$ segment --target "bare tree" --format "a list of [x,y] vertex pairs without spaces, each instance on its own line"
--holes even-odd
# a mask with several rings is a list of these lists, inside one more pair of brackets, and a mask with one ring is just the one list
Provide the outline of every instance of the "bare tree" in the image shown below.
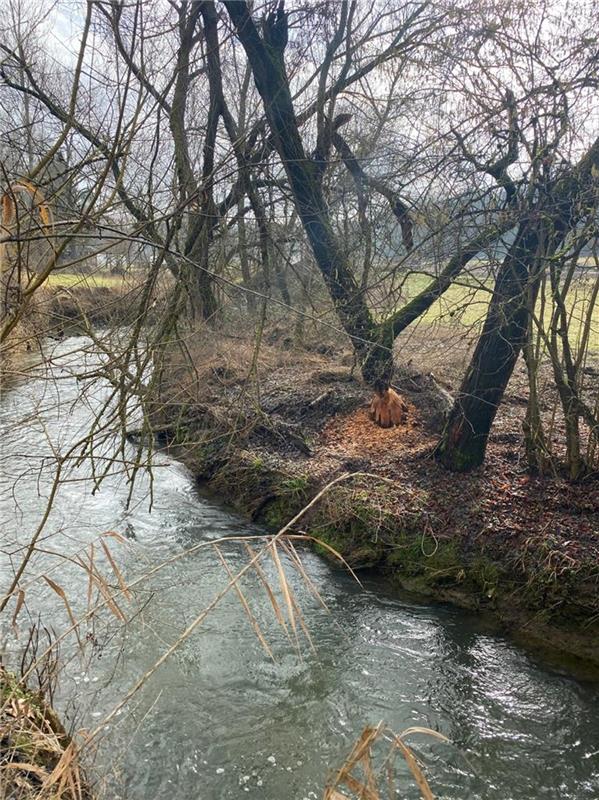
[[[413,243],[412,227],[407,205],[396,192],[365,174],[338,129],[348,121],[346,116],[321,113],[316,148],[312,156],[308,156],[301,138],[284,59],[288,38],[288,15],[282,2],[265,18],[261,36],[245,3],[226,3],[227,9],[248,57],[272,132],[276,148],[283,162],[296,205],[318,265],[343,326],[351,338],[366,382],[376,391],[371,410],[375,419],[382,426],[397,424],[404,418],[404,409],[400,399],[390,387],[393,367],[393,344],[396,337],[434,303],[471,259],[513,225],[513,218],[506,215],[475,235],[447,264],[440,274],[411,302],[381,322],[375,321],[334,232],[323,192],[322,179],[333,143],[357,182],[359,192],[366,183],[385,196],[401,226],[405,248],[411,251]],[[420,46],[423,37],[432,36],[443,26],[445,14],[426,5],[407,8],[394,35],[391,58],[405,57]],[[356,4],[342,4],[336,32],[329,45],[327,57],[330,62],[351,29],[350,25]],[[325,97],[335,99],[344,86],[342,77],[326,92],[326,73],[322,68],[319,103],[322,107]],[[512,145],[492,168],[501,179],[510,163],[516,159]],[[376,57],[362,69],[370,69],[380,60]]]

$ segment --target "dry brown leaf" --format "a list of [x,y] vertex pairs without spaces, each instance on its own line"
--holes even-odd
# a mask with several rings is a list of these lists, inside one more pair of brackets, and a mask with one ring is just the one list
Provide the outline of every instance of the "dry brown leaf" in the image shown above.
[[72,626],[75,632],[79,644],[81,647],[81,641],[79,636],[78,625],[73,613],[65,592],[62,587],[46,575],[42,577],[62,600],[64,604]]
[[17,601],[15,606],[15,610],[12,619],[12,626],[16,628],[16,622],[19,614],[24,602],[25,598],[25,592],[23,589],[19,589],[17,596]]
[[120,587],[126,599],[130,601],[131,595],[124,579],[114,560],[106,543],[102,538],[100,541],[108,560],[117,579]]
[[[275,659],[270,647],[255,616],[251,610],[248,602],[239,585],[239,579],[233,583],[233,587],[252,626],[262,646],[274,663]],[[220,549],[216,544],[214,548],[229,578],[233,579],[234,575]]]

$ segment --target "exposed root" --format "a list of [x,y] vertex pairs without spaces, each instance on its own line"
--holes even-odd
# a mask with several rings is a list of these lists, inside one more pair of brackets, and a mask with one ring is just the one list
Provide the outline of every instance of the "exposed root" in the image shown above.
[[387,428],[400,425],[406,421],[408,409],[407,405],[399,394],[392,389],[388,388],[376,393],[373,397],[370,408],[370,416],[380,427]]

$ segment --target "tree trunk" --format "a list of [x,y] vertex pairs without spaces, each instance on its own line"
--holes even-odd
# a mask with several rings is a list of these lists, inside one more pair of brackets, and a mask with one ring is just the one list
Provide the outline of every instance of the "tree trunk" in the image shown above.
[[[467,471],[481,464],[484,459],[490,429],[519,354],[526,340],[528,316],[528,284],[531,268],[536,258],[539,239],[537,227],[532,221],[526,220],[521,225],[500,270],[484,327],[447,423],[437,452],[439,460],[447,467],[455,471]],[[532,295],[537,296],[531,285]],[[539,280],[533,274],[532,280]]]
[[256,312],[256,299],[250,266],[250,261],[248,256],[245,220],[244,216],[240,209],[238,224],[238,232],[239,256],[243,285],[246,290],[245,297],[248,313],[253,317]]
[[528,339],[523,350],[523,355],[527,370],[529,393],[525,419],[523,423],[527,461],[530,471],[544,473],[551,464],[551,459],[543,427],[540,410],[538,387],[538,380],[539,360],[534,353],[534,344],[532,340],[532,327],[529,323]]
[[[288,35],[287,20],[282,1],[263,23],[263,37],[259,34],[246,3],[235,0],[225,0],[225,5],[249,61],[257,88],[261,96],[275,146],[285,168],[295,204],[319,268],[342,325],[351,339],[364,380],[374,388],[373,417],[381,424],[398,424],[404,416],[396,394],[389,391],[393,367],[393,343],[399,333],[426,311],[451,284],[470,259],[510,229],[515,222],[506,213],[498,225],[490,225],[462,249],[417,297],[382,323],[375,322],[366,303],[365,294],[358,285],[333,231],[321,184],[326,158],[324,151],[316,161],[308,157],[302,144],[285,67],[284,54]],[[401,225],[405,242],[411,247],[412,233],[406,207],[396,195],[392,194],[389,199]],[[344,150],[342,140],[337,140],[354,175],[362,182],[369,180],[351,153]]]
[[376,325],[334,235],[322,189],[318,165],[307,156],[302,143],[285,68],[283,55],[287,40],[287,18],[282,10],[269,17],[265,27],[265,41],[260,37],[245,3],[225,2],[228,12],[234,24],[251,66],[257,88],[262,98],[276,148],[284,165],[298,212],[316,260],[343,326],[351,338],[366,382],[375,387],[384,384],[388,387],[392,368],[391,352],[373,354],[381,348],[372,345],[376,335]]
[[[596,171],[599,166],[599,137],[576,167],[565,172],[555,181],[542,188],[538,205],[520,224],[518,231],[500,270],[484,327],[449,418],[437,451],[438,460],[453,471],[467,471],[480,465],[484,458],[490,430],[518,356],[526,340],[528,316],[534,306],[540,278],[539,270],[547,259],[553,256],[569,234],[577,225],[585,208],[592,207],[595,197]],[[541,244],[543,253],[537,253]],[[535,261],[540,267],[535,269]]]

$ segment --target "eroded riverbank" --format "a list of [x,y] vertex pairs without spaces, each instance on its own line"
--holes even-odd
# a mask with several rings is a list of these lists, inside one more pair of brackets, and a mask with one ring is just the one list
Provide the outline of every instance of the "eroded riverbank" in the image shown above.
[[436,464],[433,455],[443,396],[412,372],[399,373],[397,383],[410,403],[407,424],[387,431],[373,426],[367,416],[368,394],[346,368],[333,367],[340,355],[288,353],[262,345],[263,368],[257,396],[248,388],[244,369],[232,357],[216,350],[193,382],[186,368],[172,363],[154,414],[154,428],[208,491],[250,518],[274,531],[285,524],[330,481],[345,473],[364,473],[333,487],[298,526],[337,550],[353,568],[374,568],[397,585],[424,599],[446,602],[493,616],[500,626],[520,638],[557,651],[599,666],[599,482],[593,478],[575,485],[558,476],[546,478],[530,475],[520,454],[522,409],[515,386],[500,413],[484,467],[469,476],[448,473]]

